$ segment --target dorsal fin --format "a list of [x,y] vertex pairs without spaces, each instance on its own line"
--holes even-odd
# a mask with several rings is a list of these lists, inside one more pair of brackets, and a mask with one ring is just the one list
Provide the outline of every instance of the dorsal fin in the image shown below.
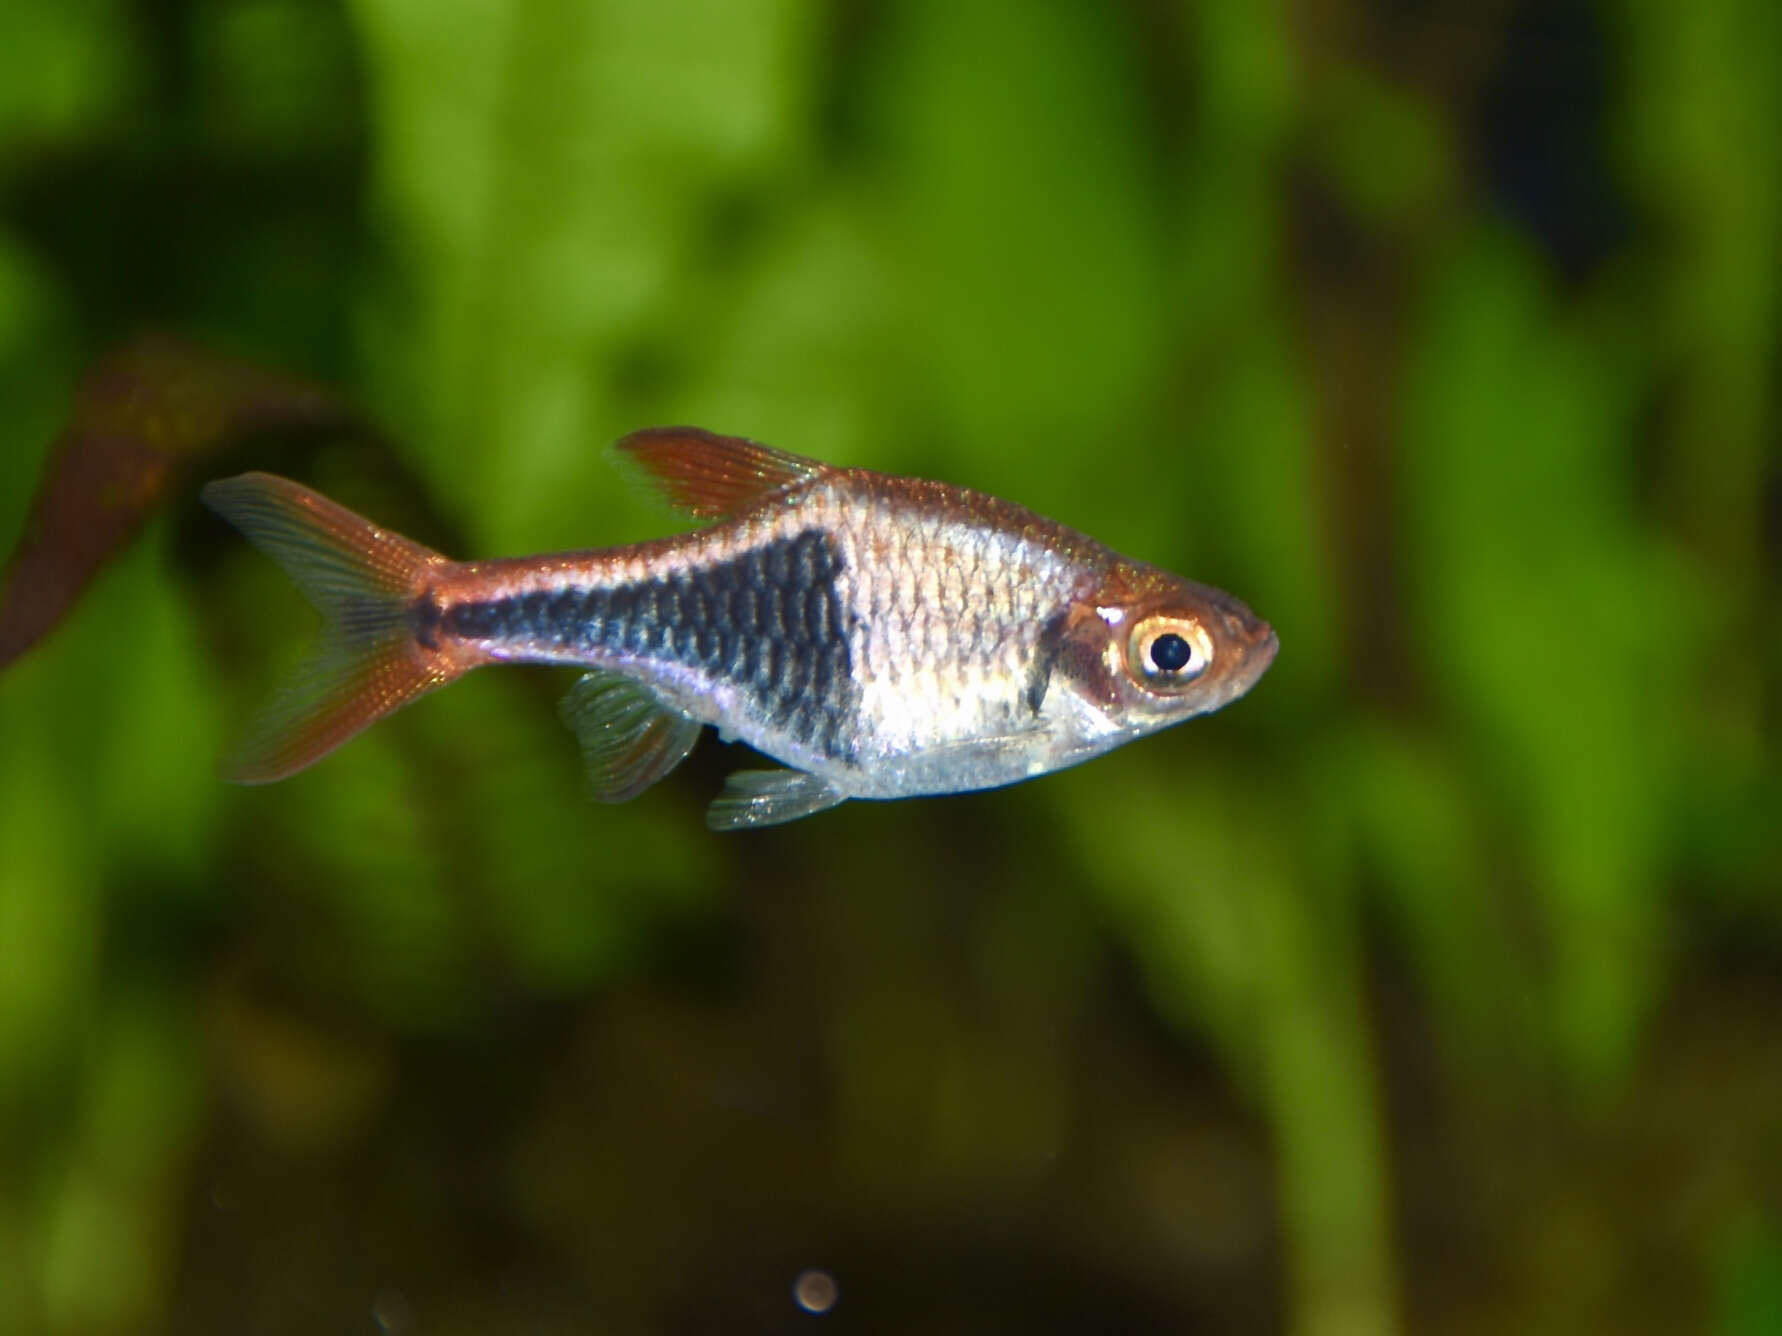
[[698,518],[715,519],[735,515],[777,494],[822,475],[829,466],[743,438],[718,435],[695,427],[661,427],[638,430],[617,441],[615,448],[637,463],[673,504]]

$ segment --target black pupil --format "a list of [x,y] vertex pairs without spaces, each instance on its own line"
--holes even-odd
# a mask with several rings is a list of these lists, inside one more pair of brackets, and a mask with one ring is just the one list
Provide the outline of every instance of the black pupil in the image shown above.
[[1183,636],[1173,633],[1166,633],[1157,637],[1151,644],[1150,655],[1153,665],[1160,671],[1168,673],[1177,672],[1187,666],[1192,656],[1190,645]]

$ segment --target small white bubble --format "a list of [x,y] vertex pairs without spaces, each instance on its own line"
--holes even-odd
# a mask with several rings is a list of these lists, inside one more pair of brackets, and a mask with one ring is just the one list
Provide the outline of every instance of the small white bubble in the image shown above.
[[820,1269],[808,1269],[798,1274],[793,1287],[793,1297],[800,1308],[812,1314],[824,1314],[833,1307],[838,1297],[838,1286],[832,1274]]
[[372,1315],[381,1330],[397,1336],[409,1330],[412,1319],[412,1308],[407,1298],[401,1291],[393,1289],[381,1289],[373,1298]]

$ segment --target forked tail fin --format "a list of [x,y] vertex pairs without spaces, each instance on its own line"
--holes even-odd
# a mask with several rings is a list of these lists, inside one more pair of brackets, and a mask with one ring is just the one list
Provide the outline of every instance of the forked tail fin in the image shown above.
[[468,666],[420,643],[410,613],[424,589],[426,572],[449,563],[441,555],[378,526],[291,480],[263,473],[249,473],[205,485],[201,499],[282,567],[326,619],[317,647],[289,678],[244,745],[230,758],[228,776],[247,785],[276,781],[307,767],[382,717],[460,674]]

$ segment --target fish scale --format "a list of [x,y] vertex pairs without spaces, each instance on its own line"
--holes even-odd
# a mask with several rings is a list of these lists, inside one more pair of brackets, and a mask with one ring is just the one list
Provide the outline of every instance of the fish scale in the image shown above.
[[580,737],[594,795],[621,801],[669,773],[707,723],[786,763],[790,771],[740,771],[707,813],[714,828],[733,829],[794,819],[852,797],[889,798],[992,787],[1076,763],[1166,725],[1215,709],[1249,690],[1275,656],[1274,632],[1232,596],[1122,556],[1083,534],[999,498],[937,483],[822,465],[744,440],[675,427],[635,433],[618,446],[708,527],[676,537],[602,550],[458,563],[404,540],[290,481],[256,473],[207,486],[204,498],[283,564],[328,619],[320,649],[238,760],[235,776],[247,783],[278,779],[313,762],[383,714],[483,663],[579,664],[589,672],[564,701],[564,716]]

